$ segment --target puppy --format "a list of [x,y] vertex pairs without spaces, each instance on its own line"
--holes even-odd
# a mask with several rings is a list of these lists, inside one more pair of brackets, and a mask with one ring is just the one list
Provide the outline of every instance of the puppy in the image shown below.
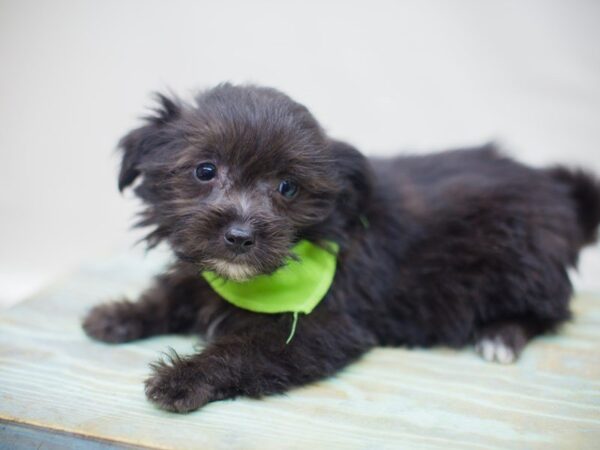
[[[136,302],[123,301],[101,305],[91,311],[82,325],[90,337],[115,344],[167,333],[198,333],[208,342],[201,353],[157,362],[145,386],[148,399],[168,411],[189,412],[210,402],[242,395],[259,398],[331,376],[375,346],[425,347],[443,345],[458,348],[472,343],[486,360],[512,363],[532,337],[552,330],[569,318],[569,301],[572,291],[566,268],[575,266],[580,248],[595,241],[600,217],[600,183],[589,174],[564,168],[531,169],[506,157],[492,145],[423,156],[367,159],[352,146],[329,138],[308,110],[282,93],[270,88],[224,84],[198,94],[193,105],[160,95],[157,111],[119,142],[124,154],[118,182],[120,191],[137,181],[135,191],[145,204],[140,225],[152,228],[146,239],[150,247],[166,240],[178,259]],[[318,246],[337,245],[335,277],[326,294],[310,314],[252,312],[224,300],[200,273],[210,271],[225,280],[239,282],[274,273],[293,260],[293,246],[303,240]]]

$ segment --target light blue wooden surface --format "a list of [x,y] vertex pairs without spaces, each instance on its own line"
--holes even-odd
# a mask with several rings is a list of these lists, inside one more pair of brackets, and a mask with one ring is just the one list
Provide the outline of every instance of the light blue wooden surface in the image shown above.
[[89,450],[118,450],[122,449],[139,450],[144,450],[144,447],[131,446],[123,443],[114,443],[107,441],[101,441],[96,439],[70,433],[58,432],[44,428],[28,426],[13,422],[6,422],[0,421],[0,450],[64,450],[68,449]]
[[113,258],[83,268],[25,302],[0,314],[0,419],[129,444],[172,449],[199,448],[445,448],[544,448],[587,449],[600,448],[600,296],[581,295],[574,301],[575,321],[565,326],[560,335],[544,337],[533,342],[516,365],[504,366],[482,362],[471,349],[456,351],[445,349],[424,350],[378,349],[333,378],[282,396],[258,400],[242,399],[214,403],[190,415],[174,415],[156,409],[144,399],[142,382],[149,372],[147,365],[170,346],[184,354],[192,351],[196,340],[190,337],[162,337],[114,347],[90,341],[80,330],[80,319],[92,305],[126,294],[135,296],[164,262],[159,254],[144,260],[134,253]]

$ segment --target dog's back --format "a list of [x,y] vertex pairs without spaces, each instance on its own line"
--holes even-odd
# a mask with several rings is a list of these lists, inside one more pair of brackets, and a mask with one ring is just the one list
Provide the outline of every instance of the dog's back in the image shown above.
[[569,239],[574,249],[579,250],[582,246],[595,242],[600,221],[600,182],[591,174],[583,170],[558,166],[543,170],[527,167],[506,156],[492,143],[481,147],[453,150],[421,156],[402,156],[389,159],[371,159],[379,191],[393,189],[398,208],[419,218],[438,217],[468,210],[487,201],[492,208],[495,202],[502,209],[518,208],[515,215],[554,221],[559,218],[563,220],[555,231]]
[[[570,317],[568,303],[572,291],[566,268],[576,264],[578,253],[582,246],[594,242],[600,218],[600,185],[594,177],[584,172],[562,168],[540,169],[529,168],[505,156],[491,144],[480,148],[453,151],[423,156],[403,156],[392,159],[373,159],[375,190],[371,214],[375,228],[389,222],[414,224],[400,229],[396,236],[390,236],[390,227],[372,230],[377,240],[388,241],[379,248],[386,252],[393,252],[397,267],[393,281],[395,293],[385,305],[396,313],[395,318],[409,318],[402,327],[395,327],[397,335],[388,342],[416,345],[442,343],[459,346],[471,340],[489,325],[508,320],[525,321],[531,335],[551,329]],[[411,243],[400,250],[397,242]]]

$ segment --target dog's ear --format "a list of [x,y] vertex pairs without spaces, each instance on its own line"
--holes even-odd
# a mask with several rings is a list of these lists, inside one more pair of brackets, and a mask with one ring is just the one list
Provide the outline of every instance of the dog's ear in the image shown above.
[[341,194],[339,200],[340,207],[350,216],[357,218],[365,212],[367,206],[371,195],[373,179],[372,169],[366,157],[355,148],[343,142],[337,141],[331,141],[330,147],[336,162],[336,167],[341,183]]
[[169,126],[180,117],[182,107],[178,99],[173,99],[161,94],[155,94],[159,105],[153,109],[153,114],[143,118],[146,124],[130,132],[121,139],[118,145],[123,153],[120,172],[118,180],[118,185],[120,192],[131,184],[141,173],[140,166],[145,159],[156,149],[168,142],[172,137],[172,131]]

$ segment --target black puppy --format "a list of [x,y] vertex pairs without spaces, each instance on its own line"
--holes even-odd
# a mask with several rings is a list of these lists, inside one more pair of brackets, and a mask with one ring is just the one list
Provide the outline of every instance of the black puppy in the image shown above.
[[[199,94],[193,105],[161,96],[158,111],[122,140],[123,158],[118,187],[122,190],[141,177],[134,191],[145,203],[141,225],[153,227],[147,239],[150,246],[167,240],[179,259],[137,302],[124,301],[97,306],[85,320],[84,329],[93,338],[114,344],[166,333],[199,333],[209,342],[203,352],[153,364],[154,373],[146,382],[147,397],[164,409],[180,412],[193,410],[212,401],[243,395],[254,397],[277,393],[330,376],[375,346],[463,346],[472,342],[485,359],[512,363],[531,337],[551,330],[569,318],[569,301],[572,291],[566,267],[575,265],[581,247],[594,242],[600,220],[600,185],[590,174],[558,167],[545,170],[530,169],[502,155],[492,145],[431,155],[369,160],[348,144],[329,139],[307,109],[274,89],[224,84]],[[220,298],[199,274],[207,269],[229,279],[242,280],[276,271],[287,259],[294,244],[303,238],[317,244],[332,240],[339,245],[338,266],[330,291],[311,314],[300,316],[294,338],[286,344],[293,318],[291,314],[260,314],[241,309]]]

